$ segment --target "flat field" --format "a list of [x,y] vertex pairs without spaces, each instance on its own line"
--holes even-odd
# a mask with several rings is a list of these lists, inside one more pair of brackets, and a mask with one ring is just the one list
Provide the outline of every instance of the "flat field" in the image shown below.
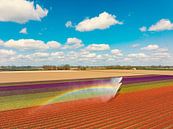
[[[80,73],[82,78],[111,77],[112,76],[124,76],[123,81],[122,79],[123,84],[121,88],[115,98],[107,102],[102,103],[98,102],[97,98],[88,99],[84,99],[76,101],[65,102],[61,103],[54,103],[47,105],[40,105],[46,100],[48,100],[57,95],[57,81],[48,82],[39,84],[31,84],[21,83],[20,84],[11,83],[7,85],[3,84],[3,83],[8,82],[8,79],[4,80],[0,86],[0,128],[5,129],[17,128],[21,129],[26,128],[33,128],[31,129],[40,128],[45,129],[49,128],[72,129],[89,129],[87,128],[96,129],[120,129],[124,128],[129,129],[137,129],[135,128],[146,129],[150,128],[153,129],[173,129],[173,73],[170,71],[138,71],[111,70],[107,71],[94,71],[60,72],[30,72],[31,75],[38,79],[35,80],[43,81],[45,78],[46,73],[50,74],[51,76],[55,75],[59,79],[77,79]],[[27,72],[16,72],[12,74],[18,75],[18,82],[20,81],[20,77],[25,74],[26,76],[23,81],[27,81],[28,77]],[[43,76],[40,77],[35,77],[35,74],[39,74]],[[5,74],[12,76],[13,76],[10,71]],[[58,76],[64,74],[64,78]],[[13,78],[9,81],[13,83]],[[46,80],[52,80],[50,78]],[[52,79],[56,81],[56,78]],[[1,72],[1,77],[3,74]],[[71,76],[74,74],[76,76]]]
[[0,72],[0,83],[20,82],[36,81],[40,81],[59,80],[65,80],[74,79],[91,78],[110,77],[119,76],[126,76],[145,75],[155,75],[153,74],[160,75],[173,75],[173,71],[168,71],[150,70],[88,70],[86,71],[24,71],[10,72],[12,71],[6,72]]

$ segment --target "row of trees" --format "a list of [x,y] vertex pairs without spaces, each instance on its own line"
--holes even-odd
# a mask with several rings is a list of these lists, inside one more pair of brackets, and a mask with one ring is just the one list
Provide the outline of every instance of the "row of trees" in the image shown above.
[[114,66],[71,66],[67,64],[66,65],[56,66],[52,65],[36,66],[0,66],[0,70],[3,71],[23,71],[30,70],[28,71],[41,70],[101,70],[114,69],[118,69],[131,70],[129,69],[138,70],[173,70],[173,66],[122,66],[118,65]]
[[70,68],[70,65],[66,64],[67,65],[59,66],[47,65],[43,66],[43,70],[70,70],[71,66]]
[[47,65],[43,66],[43,70],[85,70],[88,68],[84,66],[71,66],[67,64],[65,65],[59,66]]
[[43,66],[43,69],[46,70],[102,70],[117,69],[132,70],[173,70],[173,66],[122,66],[118,65],[114,66],[71,66],[67,64],[68,65],[58,66]]
[[42,67],[34,66],[0,66],[0,71],[31,71],[42,70]]

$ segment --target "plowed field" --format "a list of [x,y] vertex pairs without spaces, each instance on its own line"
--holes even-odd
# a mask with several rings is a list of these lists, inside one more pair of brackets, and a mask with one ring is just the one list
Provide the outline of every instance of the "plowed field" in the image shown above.
[[[58,103],[52,104],[45,106],[36,106],[32,107],[9,110],[0,111],[0,128],[5,129],[24,129],[24,128],[28,129],[32,128],[33,129],[48,129],[52,128],[59,129],[89,129],[87,128],[96,129],[134,129],[138,128],[143,129],[160,129],[164,128],[166,129],[173,128],[173,83],[172,76],[139,76],[137,77],[126,77],[123,81],[124,84],[120,90],[118,95],[113,99],[108,102],[104,103],[98,102],[96,98],[93,98],[91,102],[88,98],[88,100],[81,100],[74,102],[62,103]],[[1,101],[1,105],[3,105],[2,100]]]

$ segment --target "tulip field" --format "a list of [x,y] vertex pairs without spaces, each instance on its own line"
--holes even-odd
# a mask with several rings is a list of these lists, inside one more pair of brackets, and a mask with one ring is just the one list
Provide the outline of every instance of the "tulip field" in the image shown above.
[[[93,81],[88,80],[80,83],[77,91],[70,92],[66,92],[66,96],[62,96],[67,87],[63,85],[67,85],[72,90],[75,82],[61,82],[56,81],[48,82],[18,83],[0,84],[0,129],[138,129],[136,128],[145,129],[169,129],[173,128],[173,76],[169,75],[140,75],[136,76],[131,76],[123,77],[122,84],[116,95],[107,101],[100,101],[100,97],[104,98],[112,94],[111,90],[112,86],[109,82],[110,78],[100,79],[96,79]],[[81,92],[81,88],[88,92],[95,91],[97,86],[100,86],[102,90],[99,94],[95,92],[83,94],[85,92]],[[77,93],[81,93],[76,97],[81,99],[75,99],[70,96]]]

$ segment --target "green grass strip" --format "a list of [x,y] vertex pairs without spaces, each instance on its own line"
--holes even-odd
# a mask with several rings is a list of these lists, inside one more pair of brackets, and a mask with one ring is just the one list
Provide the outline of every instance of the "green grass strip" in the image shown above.
[[165,87],[169,86],[173,86],[173,80],[168,80],[170,81],[160,81],[150,82],[140,83],[130,84],[122,86],[122,87],[119,92],[119,93],[123,93],[134,92],[144,90],[156,88]]

